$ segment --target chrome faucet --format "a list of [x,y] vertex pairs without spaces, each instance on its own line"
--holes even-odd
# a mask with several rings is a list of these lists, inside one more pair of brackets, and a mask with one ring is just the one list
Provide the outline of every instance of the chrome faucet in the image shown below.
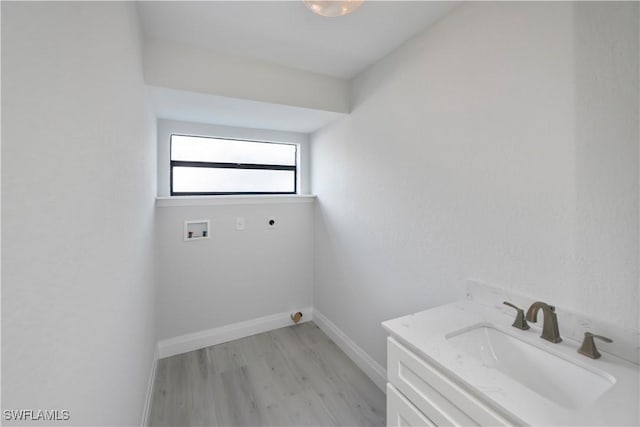
[[534,302],[529,308],[526,315],[526,320],[530,322],[537,322],[537,315],[539,310],[543,310],[543,328],[541,338],[549,341],[553,343],[558,343],[562,341],[559,332],[557,316],[555,312],[555,307],[542,302]]

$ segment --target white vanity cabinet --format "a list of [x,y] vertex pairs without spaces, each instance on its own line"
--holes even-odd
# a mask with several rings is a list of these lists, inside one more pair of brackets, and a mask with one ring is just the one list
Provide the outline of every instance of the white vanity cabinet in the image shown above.
[[[567,314],[561,318],[566,326],[562,342],[554,343],[539,338],[542,331],[540,325],[532,325],[528,331],[512,328],[513,312],[501,303],[508,298],[494,297],[492,292],[486,300],[476,297],[437,307],[382,322],[387,335],[388,426],[581,426],[639,426],[638,404],[640,400],[639,365],[629,359],[623,359],[605,350],[601,358],[591,359],[579,354],[582,327],[589,319],[580,316],[581,323],[569,323],[575,314]],[[631,346],[637,349],[637,335],[600,327],[621,342],[621,354],[632,357]]]
[[476,398],[449,378],[438,368],[432,365],[390,336],[387,341],[388,376],[387,393],[387,426],[511,426],[519,424],[509,417]]

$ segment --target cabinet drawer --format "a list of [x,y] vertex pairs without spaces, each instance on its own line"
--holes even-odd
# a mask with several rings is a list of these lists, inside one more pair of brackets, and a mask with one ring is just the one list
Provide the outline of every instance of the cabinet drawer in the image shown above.
[[394,387],[389,383],[387,383],[387,427],[415,427],[419,426],[438,427],[413,405]]
[[422,359],[389,336],[388,341],[388,380],[394,386],[437,425],[474,426],[509,426],[514,425],[514,421],[510,421],[506,416],[498,412],[469,393]]

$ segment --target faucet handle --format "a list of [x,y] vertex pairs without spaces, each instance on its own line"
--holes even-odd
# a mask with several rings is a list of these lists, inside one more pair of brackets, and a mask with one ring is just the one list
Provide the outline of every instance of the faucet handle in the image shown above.
[[600,353],[597,349],[594,340],[596,338],[608,343],[614,342],[611,339],[600,335],[596,335],[590,332],[585,332],[583,342],[581,346],[578,350],[578,353],[582,354],[593,359],[597,359],[601,357]]
[[526,330],[530,329],[530,327],[527,323],[526,318],[525,320],[524,310],[507,301],[505,301],[502,303],[517,310],[517,313],[516,318],[513,324],[511,325],[514,327],[522,330]]

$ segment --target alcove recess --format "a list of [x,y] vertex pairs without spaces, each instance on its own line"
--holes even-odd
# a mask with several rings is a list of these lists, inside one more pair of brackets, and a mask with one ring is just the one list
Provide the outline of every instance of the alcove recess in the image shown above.
[[185,220],[184,223],[184,241],[192,241],[206,239],[210,238],[210,220]]

